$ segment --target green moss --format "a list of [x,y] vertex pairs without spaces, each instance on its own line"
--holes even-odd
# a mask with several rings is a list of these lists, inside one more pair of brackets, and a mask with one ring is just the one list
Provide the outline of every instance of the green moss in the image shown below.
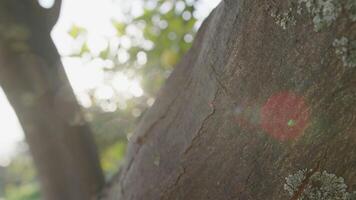
[[344,37],[339,38],[341,39],[335,39],[333,43],[333,47],[334,45],[336,55],[342,60],[344,66],[347,67],[356,67],[356,41],[350,41],[348,38]]

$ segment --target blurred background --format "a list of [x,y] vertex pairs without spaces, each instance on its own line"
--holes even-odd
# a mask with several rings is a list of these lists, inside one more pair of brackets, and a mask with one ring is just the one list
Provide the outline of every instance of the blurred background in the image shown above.
[[[62,11],[58,22],[52,32],[52,37],[62,57],[62,61],[73,88],[85,114],[86,119],[90,124],[95,136],[98,147],[102,165],[107,179],[114,175],[121,163],[125,152],[126,144],[136,125],[147,109],[154,103],[157,92],[172,71],[173,67],[190,47],[196,33],[202,22],[221,0],[91,0],[63,0]],[[29,152],[25,142],[22,129],[14,112],[0,87],[0,120],[1,124],[0,137],[0,200],[25,200],[40,199],[39,185]],[[55,0],[38,0],[44,8],[50,8]]]

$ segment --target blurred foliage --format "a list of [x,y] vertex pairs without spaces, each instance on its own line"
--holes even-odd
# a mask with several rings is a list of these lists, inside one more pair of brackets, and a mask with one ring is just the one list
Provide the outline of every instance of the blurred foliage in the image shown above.
[[124,21],[112,20],[112,24],[116,31],[116,38],[107,40],[107,47],[99,53],[91,52],[86,41],[86,33],[85,29],[74,25],[68,33],[73,37],[83,42],[79,52],[75,52],[72,56],[88,56],[94,58],[99,58],[110,61],[114,65],[106,70],[110,73],[117,71],[128,70],[134,73],[136,77],[142,77],[141,84],[146,95],[149,96],[155,96],[158,90],[173,69],[173,67],[190,47],[195,33],[194,27],[197,21],[193,16],[195,9],[195,1],[189,0],[185,1],[167,0],[143,0],[143,14],[136,17],[132,16],[130,10],[124,11],[127,17]]
[[10,165],[6,167],[4,179],[5,179],[6,183],[4,191],[6,196],[6,200],[36,200],[40,199],[39,185],[33,165],[31,156],[26,152],[24,152],[19,154],[11,161]]
[[27,184],[19,186],[9,186],[6,191],[6,198],[10,200],[39,200],[40,198],[40,189],[38,184],[36,183],[32,183]]
[[[125,98],[117,91],[113,97],[105,99],[95,98],[99,88],[88,91],[92,103],[90,107],[84,109],[94,132],[101,156],[104,169],[108,176],[111,176],[123,155],[124,151],[117,149],[117,155],[114,156],[115,148],[121,148],[127,141],[127,135],[132,133],[135,126],[142,115],[153,103],[156,94],[177,63],[190,47],[196,32],[197,20],[194,16],[197,0],[141,0],[142,4],[142,12],[139,16],[134,15],[131,8],[122,11],[127,18],[120,20],[112,19],[112,26],[116,29],[116,34],[114,38],[107,38],[107,45],[99,52],[91,51],[87,42],[87,30],[75,25],[69,30],[69,35],[82,44],[78,51],[73,53],[70,57],[84,57],[94,59],[100,59],[105,63],[109,63],[108,66],[103,66],[108,78],[108,85],[112,86],[111,82],[116,73],[121,73],[133,80],[135,79],[140,81],[140,85],[143,91],[142,95]],[[117,105],[122,103],[126,104],[123,106]],[[112,90],[115,92],[115,86]]]
[[76,38],[80,35],[84,33],[86,33],[86,32],[85,28],[84,28],[74,25],[68,33],[71,37]]
[[[98,53],[92,52],[87,43],[87,30],[75,24],[68,33],[73,39],[81,43],[81,47],[69,57],[84,57],[92,59],[99,59],[111,65],[103,67],[108,77],[114,77],[115,73],[120,72],[133,79],[139,80],[144,94],[128,97],[124,97],[118,93],[108,99],[99,99],[95,97],[96,89],[87,92],[91,101],[91,106],[83,107],[83,111],[93,130],[98,146],[103,168],[108,178],[114,174],[121,163],[124,155],[128,136],[134,131],[134,127],[144,113],[153,103],[157,92],[182,56],[190,47],[196,31],[197,19],[193,17],[197,0],[142,0],[143,12],[138,16],[133,15],[131,10],[123,10],[127,18],[122,21],[112,19],[112,24],[116,31],[116,37],[108,39],[106,48]],[[5,192],[7,200],[24,200],[39,199],[39,188],[29,155],[19,154],[6,169],[6,183]]]
[[[109,177],[115,174],[115,172],[117,172],[118,167],[122,162],[126,147],[126,144],[128,144],[124,141],[118,141],[120,142],[116,142],[115,144],[108,147],[105,152],[102,153],[102,155],[101,160],[103,169]],[[117,162],[112,162],[115,161]]]

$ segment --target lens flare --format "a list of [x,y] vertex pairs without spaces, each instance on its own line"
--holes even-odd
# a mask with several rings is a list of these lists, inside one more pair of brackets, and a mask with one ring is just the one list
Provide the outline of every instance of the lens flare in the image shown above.
[[260,114],[261,124],[261,128],[266,132],[275,138],[279,140],[283,140],[294,139],[301,135],[304,131],[307,125],[309,117],[309,110],[304,98],[292,92],[280,92],[271,96],[263,106],[262,106]]

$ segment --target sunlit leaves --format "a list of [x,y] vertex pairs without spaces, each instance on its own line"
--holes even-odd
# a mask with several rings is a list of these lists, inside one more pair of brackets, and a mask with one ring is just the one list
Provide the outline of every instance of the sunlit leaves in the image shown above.
[[108,46],[107,48],[100,52],[99,57],[103,59],[103,60],[110,59],[109,55],[110,57],[110,47]]
[[86,33],[86,30],[84,28],[74,25],[73,25],[69,31],[68,33],[71,37],[76,38],[80,35]]
[[117,32],[117,35],[120,36],[121,36],[125,35],[126,31],[126,24],[124,23],[118,22],[120,21],[112,20],[112,24],[115,28]]
[[[83,41],[80,50],[71,56],[89,56],[93,58],[98,57],[103,60],[109,60],[113,62],[113,67],[105,70],[108,72],[124,70],[128,68],[134,71],[137,77],[141,77],[142,87],[147,98],[155,95],[174,66],[185,52],[190,48],[195,32],[195,27],[197,20],[194,16],[195,8],[195,0],[177,1],[147,0],[142,0],[142,13],[134,16],[130,10],[123,10],[127,15],[125,20],[119,20],[113,19],[111,23],[116,32],[115,38],[107,38],[108,44],[106,48],[100,50],[99,53],[95,53],[87,42]],[[85,30],[78,26],[73,26],[69,33],[74,39],[80,41],[86,38],[87,34]]]
[[15,157],[7,168],[6,173],[6,179],[7,181],[5,187],[5,194],[7,199],[16,200],[36,200],[40,198],[39,185],[36,178],[35,170],[33,166],[32,160],[29,154],[25,153],[21,153]]
[[177,63],[178,59],[178,53],[172,50],[166,49],[168,50],[164,50],[161,56],[161,65],[166,68],[168,67],[169,69],[172,65],[173,66]]
[[122,143],[112,144],[113,141],[122,140],[122,136],[131,132],[136,122],[134,119],[139,117],[149,107],[158,91],[183,55],[190,47],[196,31],[197,20],[194,15],[196,8],[195,0],[180,0],[176,1],[166,0],[143,0],[135,6],[143,6],[139,12],[133,11],[138,8],[123,11],[126,15],[126,19],[112,19],[111,24],[115,32],[114,36],[104,37],[107,41],[107,46],[94,53],[89,42],[90,33],[75,25],[69,32],[72,38],[82,45],[78,51],[70,56],[96,60],[111,63],[110,67],[105,68],[106,77],[105,84],[90,91],[91,107],[86,108],[87,112],[95,115],[91,122],[101,153],[103,166],[106,172],[110,173],[117,168],[117,161],[121,159],[122,147]]
[[123,158],[125,151],[126,147],[126,143],[121,141],[120,141],[115,144],[111,146],[102,153],[101,160],[102,165],[103,169],[106,173],[109,176],[113,175],[117,170],[118,166],[121,162]]
[[85,53],[89,53],[90,51],[89,47],[88,47],[87,43],[84,43],[81,48],[79,54],[79,56],[81,56],[85,54]]

